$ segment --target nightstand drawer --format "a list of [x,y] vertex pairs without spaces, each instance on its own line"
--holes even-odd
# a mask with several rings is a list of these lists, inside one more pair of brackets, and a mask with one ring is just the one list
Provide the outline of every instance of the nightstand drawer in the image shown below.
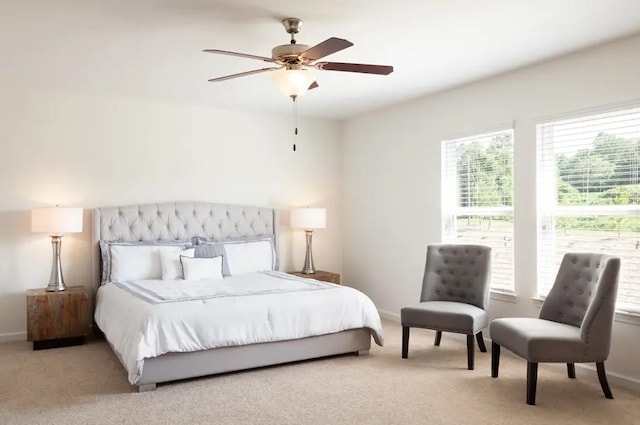
[[81,337],[90,334],[90,300],[88,287],[68,287],[66,291],[54,292],[48,292],[43,289],[29,290],[27,294],[27,341],[37,341]]

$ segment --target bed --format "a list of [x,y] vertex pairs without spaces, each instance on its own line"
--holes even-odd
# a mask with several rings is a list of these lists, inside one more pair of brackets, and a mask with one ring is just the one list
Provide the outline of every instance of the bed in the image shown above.
[[[128,374],[129,382],[141,391],[155,390],[158,383],[348,353],[367,354],[373,338],[381,346],[383,339],[379,315],[370,299],[355,289],[311,279],[302,279],[278,271],[278,215],[273,209],[198,202],[178,202],[94,209],[92,239],[96,296],[95,321]],[[244,241],[270,241],[274,255],[269,269],[227,274],[222,279],[206,277],[194,280],[120,279],[115,264],[122,269],[122,255],[116,248],[175,244],[186,250],[192,244],[227,244],[228,251],[250,245]],[[104,256],[103,252],[112,252],[115,257]],[[240,271],[237,260],[232,267]],[[200,262],[188,259],[189,264]]]

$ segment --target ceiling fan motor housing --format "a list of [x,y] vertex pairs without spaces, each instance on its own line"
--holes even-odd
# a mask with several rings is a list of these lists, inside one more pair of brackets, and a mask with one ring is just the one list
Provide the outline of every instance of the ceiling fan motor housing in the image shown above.
[[272,49],[272,58],[288,63],[299,63],[300,59],[299,55],[309,49],[310,46],[301,44],[286,44],[277,46]]

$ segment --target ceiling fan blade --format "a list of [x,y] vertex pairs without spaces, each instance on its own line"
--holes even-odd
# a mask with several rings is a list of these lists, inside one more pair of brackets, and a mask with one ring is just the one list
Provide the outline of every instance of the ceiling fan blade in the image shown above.
[[324,70],[352,72],[383,75],[387,75],[393,72],[393,66],[362,64],[351,63],[329,62],[323,62],[315,64],[317,69]]
[[239,57],[247,58],[251,59],[255,59],[267,62],[275,62],[275,60],[271,58],[255,55],[248,54],[229,51],[214,49],[206,49],[202,52],[220,54]]
[[319,87],[319,83],[318,85],[317,81],[314,81],[308,88],[308,90],[314,89]]
[[255,70],[238,73],[220,77],[214,78],[207,80],[210,82],[217,82],[224,81],[245,76],[251,75],[259,73],[281,69],[281,67],[269,67],[267,68],[257,69]]
[[308,49],[299,55],[311,61],[314,61],[347,48],[353,46],[353,43],[349,42],[348,40],[332,37]]

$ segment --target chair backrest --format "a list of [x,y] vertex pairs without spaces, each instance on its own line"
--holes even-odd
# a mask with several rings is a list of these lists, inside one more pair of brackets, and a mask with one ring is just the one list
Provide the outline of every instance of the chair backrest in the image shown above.
[[581,339],[591,346],[589,350],[591,354],[596,353],[604,356],[603,361],[608,356],[617,294],[618,278],[620,267],[620,259],[609,255],[590,253],[567,253],[563,258],[554,283],[542,306],[539,317],[543,319],[567,324],[581,328]]
[[451,301],[471,304],[483,309],[488,306],[491,262],[491,247],[479,245],[433,244],[427,247],[426,262],[421,295],[421,302],[428,301]]

